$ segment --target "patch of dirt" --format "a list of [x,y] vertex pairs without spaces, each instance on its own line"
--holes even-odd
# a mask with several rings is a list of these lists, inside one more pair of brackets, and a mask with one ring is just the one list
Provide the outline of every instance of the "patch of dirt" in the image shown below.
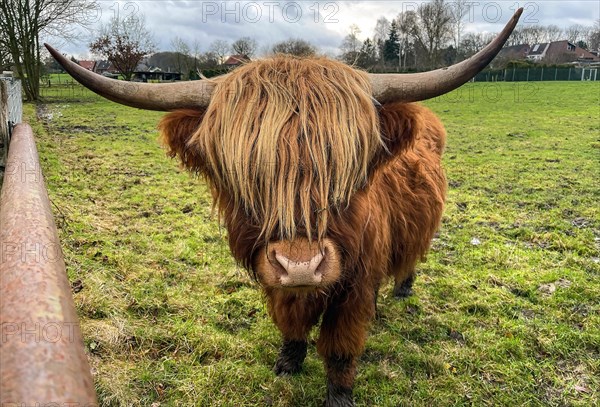
[[83,290],[84,286],[82,281],[79,278],[71,283],[71,288],[73,293],[77,293]]
[[37,119],[46,124],[52,121],[56,118],[62,116],[62,113],[57,109],[50,109],[47,105],[43,104],[37,104],[36,107],[36,113]]
[[573,219],[571,222],[572,225],[577,228],[584,228],[588,227],[591,223],[588,219],[581,217],[580,217]]
[[571,286],[572,282],[566,279],[562,278],[561,278],[557,280],[556,281],[540,285],[538,288],[538,291],[545,295],[549,296],[556,292],[557,288],[560,288],[565,289]]
[[454,340],[459,343],[463,343],[464,345],[465,341],[466,343],[464,335],[460,332],[452,329],[450,329],[448,333],[448,337]]

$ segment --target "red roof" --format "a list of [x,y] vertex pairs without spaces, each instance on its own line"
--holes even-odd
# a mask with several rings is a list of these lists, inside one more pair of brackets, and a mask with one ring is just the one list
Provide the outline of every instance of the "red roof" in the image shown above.
[[568,41],[564,40],[550,43],[550,45],[546,53],[546,59],[552,62],[570,62],[578,60],[600,61],[600,58],[586,50]]
[[79,65],[88,70],[93,71],[95,63],[95,61],[91,61],[81,60],[80,62],[79,60]]
[[248,62],[250,62],[250,58],[248,56],[244,55],[231,55],[224,63],[224,65],[239,65]]

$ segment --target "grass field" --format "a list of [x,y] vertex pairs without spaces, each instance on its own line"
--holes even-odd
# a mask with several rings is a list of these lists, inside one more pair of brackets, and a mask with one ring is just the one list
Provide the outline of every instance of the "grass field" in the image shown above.
[[[390,284],[380,292],[378,318],[374,321],[356,381],[355,396],[358,406],[598,406],[600,395],[600,83],[551,83],[469,84],[447,96],[426,102],[444,121],[450,137],[444,161],[450,187],[443,223],[427,262],[420,265],[414,296],[400,302],[392,298]],[[77,99],[49,98],[47,104],[26,106],[27,116],[35,131],[60,233],[69,274],[101,405],[110,406],[318,406],[325,393],[325,373],[312,345],[301,375],[280,379],[271,372],[281,339],[268,318],[260,292],[229,255],[224,231],[211,214],[210,195],[204,183],[182,172],[159,148],[155,126],[162,114],[131,109],[83,93]]]

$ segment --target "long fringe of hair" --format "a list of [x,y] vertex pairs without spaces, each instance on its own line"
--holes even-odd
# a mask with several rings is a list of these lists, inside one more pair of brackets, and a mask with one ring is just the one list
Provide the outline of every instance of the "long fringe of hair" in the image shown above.
[[277,56],[270,59],[253,62],[238,68],[228,75],[216,80],[216,87],[201,124],[188,143],[188,147],[195,148],[202,152],[207,177],[216,191],[228,191],[236,211],[243,211],[261,226],[261,236],[268,239],[276,235],[281,239],[295,239],[297,228],[302,227],[310,240],[315,234],[319,241],[325,236],[330,211],[347,204],[355,191],[363,187],[367,180],[369,163],[382,145],[378,116],[371,98],[371,86],[367,74],[338,62],[326,59],[302,59],[286,56]]

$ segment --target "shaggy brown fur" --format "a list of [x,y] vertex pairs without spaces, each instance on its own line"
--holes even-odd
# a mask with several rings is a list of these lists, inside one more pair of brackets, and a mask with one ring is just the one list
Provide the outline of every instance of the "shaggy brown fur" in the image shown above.
[[[216,80],[216,88],[206,112],[206,118],[189,141],[189,146],[205,153],[204,162],[208,170],[209,179],[217,191],[229,191],[236,212],[244,212],[260,225],[262,237],[266,242],[275,232],[283,239],[294,239],[299,226],[305,229],[310,240],[315,232],[317,239],[324,237],[328,222],[329,208],[347,205],[354,192],[366,185],[368,165],[374,154],[382,145],[376,111],[372,103],[370,83],[367,74],[326,58],[307,60],[280,56],[240,67],[224,78]],[[311,220],[315,211],[319,211],[314,232]]]
[[445,132],[439,120],[428,110],[416,104],[390,104],[374,110],[364,75],[335,62],[321,60],[313,61],[279,58],[263,66],[249,64],[222,83],[213,102],[206,112],[181,111],[169,114],[161,123],[161,132],[171,154],[179,156],[186,167],[206,175],[213,187],[215,200],[229,233],[229,243],[233,256],[246,267],[258,274],[267,272],[264,259],[268,243],[293,239],[293,237],[327,239],[339,262],[339,275],[336,281],[311,292],[288,291],[264,284],[271,318],[283,334],[284,344],[275,369],[280,374],[296,372],[304,359],[307,334],[322,317],[317,349],[325,361],[328,374],[328,393],[326,405],[350,405],[357,358],[363,351],[368,325],[374,316],[376,291],[386,277],[393,277],[398,285],[413,277],[416,262],[424,257],[441,219],[446,181],[439,160],[445,144]]

